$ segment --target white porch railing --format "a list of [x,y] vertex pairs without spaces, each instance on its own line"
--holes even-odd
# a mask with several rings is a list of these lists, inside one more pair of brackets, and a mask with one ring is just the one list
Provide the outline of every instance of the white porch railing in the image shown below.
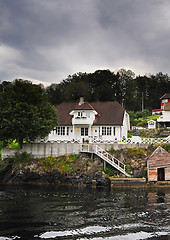
[[106,162],[108,163],[122,173],[128,177],[132,177],[127,173],[126,174],[125,164],[123,163],[113,156],[97,145],[89,145],[84,144],[80,145],[80,152],[83,152],[94,153],[101,158]]

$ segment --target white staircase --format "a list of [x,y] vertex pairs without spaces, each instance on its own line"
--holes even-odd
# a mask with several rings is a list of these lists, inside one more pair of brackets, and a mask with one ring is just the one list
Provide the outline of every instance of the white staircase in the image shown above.
[[132,177],[127,173],[126,174],[125,168],[125,164],[123,163],[113,156],[97,145],[90,145],[82,144],[80,147],[80,152],[83,152],[94,153],[101,158],[106,162],[115,168],[122,173],[128,177]]

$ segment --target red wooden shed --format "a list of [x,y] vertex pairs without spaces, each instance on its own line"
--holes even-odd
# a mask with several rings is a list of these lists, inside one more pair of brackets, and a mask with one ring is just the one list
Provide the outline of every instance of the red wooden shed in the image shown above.
[[155,181],[153,182],[160,181],[170,181],[170,153],[169,153],[164,149],[160,146],[151,154],[151,155],[148,159],[147,165],[148,177],[148,181]]

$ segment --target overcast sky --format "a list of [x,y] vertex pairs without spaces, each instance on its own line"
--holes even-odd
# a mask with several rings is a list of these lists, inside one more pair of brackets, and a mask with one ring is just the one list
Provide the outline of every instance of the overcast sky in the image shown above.
[[45,85],[60,82],[68,76],[78,72],[93,72],[99,69],[109,69],[112,71],[122,68],[129,69],[135,72],[137,75],[154,74],[161,72],[170,74],[170,0],[0,0],[0,79],[13,81],[16,78],[20,78],[32,80],[37,83],[40,81]]

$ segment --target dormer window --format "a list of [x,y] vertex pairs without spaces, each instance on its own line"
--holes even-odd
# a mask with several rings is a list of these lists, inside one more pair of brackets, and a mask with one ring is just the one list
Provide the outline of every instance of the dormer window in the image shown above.
[[86,118],[87,117],[85,112],[83,112],[85,111],[81,112],[81,116],[82,118]]
[[87,117],[85,112],[84,111],[82,112],[77,112],[76,117],[77,118],[86,118]]

